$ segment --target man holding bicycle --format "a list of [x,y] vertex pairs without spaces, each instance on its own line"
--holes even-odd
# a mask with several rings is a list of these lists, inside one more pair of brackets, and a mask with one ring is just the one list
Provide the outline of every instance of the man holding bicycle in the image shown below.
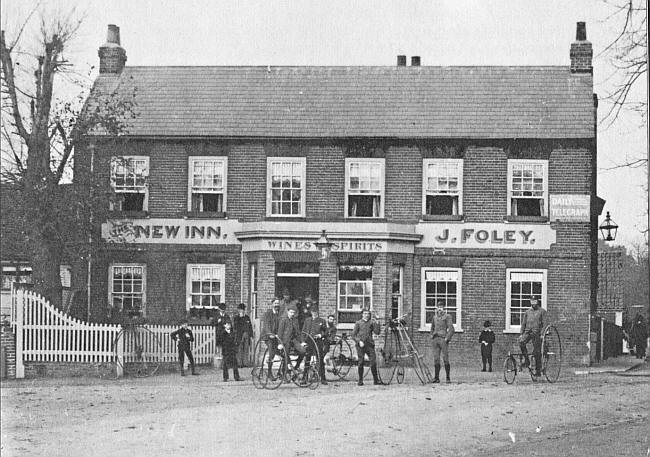
[[533,342],[533,355],[535,359],[535,376],[541,376],[542,354],[542,332],[545,327],[546,321],[546,310],[540,307],[540,303],[537,297],[533,296],[530,300],[531,308],[527,309],[522,319],[519,341],[521,352],[525,359],[523,367],[531,366],[527,350],[527,343],[532,340]]

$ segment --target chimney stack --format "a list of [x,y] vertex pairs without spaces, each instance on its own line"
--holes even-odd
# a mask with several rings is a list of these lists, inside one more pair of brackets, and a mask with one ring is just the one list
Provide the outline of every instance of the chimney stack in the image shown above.
[[412,56],[411,59],[411,66],[420,66],[421,61],[420,56]]
[[571,64],[570,68],[572,73],[584,73],[593,74],[593,69],[592,63],[593,53],[592,44],[586,38],[586,26],[585,22],[577,22],[576,35],[576,41],[571,44],[570,53],[570,58]]
[[119,74],[123,70],[127,58],[125,49],[120,46],[120,34],[119,27],[113,24],[109,24],[107,32],[107,41],[99,48],[98,53],[100,60],[100,74],[109,73]]
[[397,66],[406,66],[406,55],[398,55],[397,58]]

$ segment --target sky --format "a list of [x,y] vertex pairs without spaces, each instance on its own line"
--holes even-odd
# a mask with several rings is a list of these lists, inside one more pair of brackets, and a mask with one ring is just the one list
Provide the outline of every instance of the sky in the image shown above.
[[[43,2],[45,8],[66,10],[75,5],[86,16],[66,55],[81,71],[96,74],[98,64],[97,49],[106,39],[107,24],[115,24],[120,27],[122,45],[127,51],[127,66],[166,65],[395,65],[397,55],[421,55],[422,65],[569,65],[569,48],[575,37],[577,21],[587,22],[587,38],[594,46],[594,92],[602,96],[611,90],[613,67],[601,51],[616,35],[618,21],[606,19],[613,11],[605,2],[594,0],[545,0],[518,2],[489,0],[367,1],[335,0],[266,0],[262,1],[234,0],[89,0],[85,1],[60,0]],[[645,243],[640,231],[647,226],[646,168],[614,168],[633,159],[647,157],[647,123],[631,113],[622,113],[615,125],[600,124],[598,134],[598,195],[607,201],[601,223],[607,210],[620,228],[615,243],[630,247]],[[29,0],[4,0],[2,11],[2,28],[12,37],[29,10]],[[605,114],[608,105],[601,101],[599,118]],[[642,84],[642,93],[634,94],[647,99],[646,84]],[[27,39],[35,32],[28,27],[23,36]]]

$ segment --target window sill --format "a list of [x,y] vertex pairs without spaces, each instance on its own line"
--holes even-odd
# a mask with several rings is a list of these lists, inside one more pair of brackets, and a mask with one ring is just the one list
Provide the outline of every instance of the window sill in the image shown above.
[[426,215],[422,214],[422,220],[425,221],[463,221],[464,218],[463,215]]
[[[417,331],[423,333],[429,333],[432,331],[428,328],[418,328]],[[455,327],[455,333],[464,333],[464,329],[460,328]]]
[[113,218],[117,219],[122,218],[149,218],[149,214],[148,211],[118,211],[112,210],[114,211],[109,211],[109,218]]
[[347,221],[355,221],[362,222],[366,221],[371,222],[387,222],[387,219],[383,217],[368,217],[348,216],[344,219]]
[[508,329],[504,329],[503,332],[505,334],[518,334],[520,333],[520,329],[517,329],[512,328]]
[[206,211],[202,212],[196,211],[190,211],[186,213],[186,218],[191,219],[226,219],[227,217],[226,212],[210,212]]
[[297,221],[306,222],[306,217],[303,215],[267,215],[266,219],[268,220],[279,221]]
[[549,216],[506,216],[503,221],[510,222],[526,222],[545,223],[549,223]]

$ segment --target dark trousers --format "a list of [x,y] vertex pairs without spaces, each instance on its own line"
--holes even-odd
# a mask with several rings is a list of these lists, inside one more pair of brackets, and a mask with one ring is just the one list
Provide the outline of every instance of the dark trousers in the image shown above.
[[183,371],[184,363],[185,359],[185,355],[186,353],[192,370],[193,372],[194,370],[194,364],[195,364],[193,356],[190,347],[186,346],[178,346],[178,350],[179,360],[181,368],[181,371]]
[[310,341],[307,347],[305,359],[305,372],[310,365],[312,357],[316,356],[318,353],[319,363],[319,373],[321,380],[325,380],[325,376],[324,357],[325,353],[323,344],[320,340],[316,340],[316,347]]
[[481,344],[481,354],[483,369],[487,368],[486,367],[486,363],[489,364],[490,369],[492,366],[492,344]]
[[542,363],[541,356],[541,350],[542,342],[541,335],[533,332],[527,332],[520,336],[519,340],[521,352],[525,357],[528,361],[528,353],[526,345],[529,341],[533,340],[533,354],[535,358],[535,369],[537,373],[541,373],[541,367]]
[[365,355],[369,356],[368,357],[374,382],[377,382],[378,380],[376,358],[376,354],[374,345],[366,344],[362,348],[357,343],[356,347],[358,359],[358,371],[359,381],[363,380],[364,365]]
[[273,338],[269,338],[266,342],[268,347],[268,357],[267,361],[268,373],[270,377],[271,375],[273,362],[275,355],[279,353],[278,347],[278,343],[277,339]]
[[229,378],[228,368],[232,368],[233,374],[235,380],[239,380],[240,378],[238,370],[238,365],[237,360],[236,353],[227,353],[229,354],[222,353],[222,362],[223,380],[227,381]]

